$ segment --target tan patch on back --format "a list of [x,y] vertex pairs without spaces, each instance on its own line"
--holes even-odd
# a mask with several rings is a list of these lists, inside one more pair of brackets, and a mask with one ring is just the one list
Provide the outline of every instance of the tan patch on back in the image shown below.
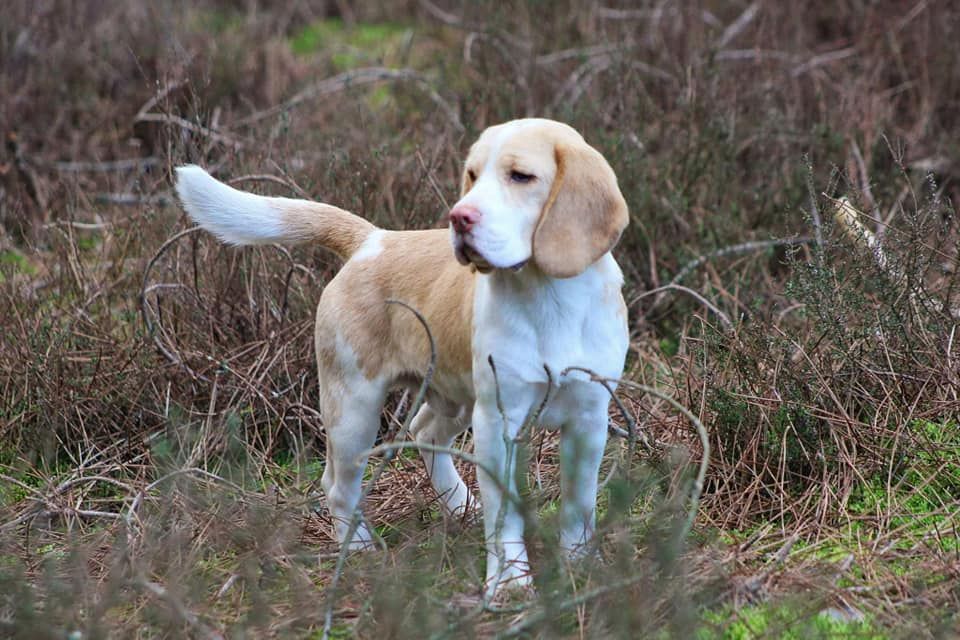
[[317,348],[319,364],[324,367],[324,353],[333,354],[335,334],[339,332],[354,351],[363,374],[369,378],[383,376],[394,378],[404,375],[422,375],[428,366],[430,355],[429,341],[421,324],[411,312],[398,305],[387,305],[387,299],[399,300],[418,310],[427,321],[437,346],[437,376],[460,375],[470,372],[471,358],[474,273],[456,263],[446,229],[386,232],[382,239],[383,251],[373,260],[348,262],[323,292],[317,315]]

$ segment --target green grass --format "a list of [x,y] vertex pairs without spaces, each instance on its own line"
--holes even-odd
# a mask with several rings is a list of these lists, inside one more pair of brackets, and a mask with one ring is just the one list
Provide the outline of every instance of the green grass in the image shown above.
[[890,636],[868,620],[847,620],[839,619],[827,612],[812,612],[804,605],[789,601],[748,606],[737,609],[728,606],[704,612],[702,616],[703,625],[697,631],[696,640],[750,640],[769,639],[788,640],[839,639],[882,640]]
[[332,51],[331,62],[336,70],[343,71],[362,66],[372,66],[397,62],[413,36],[413,32],[410,26],[399,23],[358,23],[348,27],[337,17],[313,22],[305,26],[290,38],[290,45],[293,52],[301,56],[311,55],[320,52],[327,54]]

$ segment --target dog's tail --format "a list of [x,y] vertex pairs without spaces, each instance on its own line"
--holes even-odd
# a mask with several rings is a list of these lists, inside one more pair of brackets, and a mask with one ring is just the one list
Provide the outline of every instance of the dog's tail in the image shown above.
[[287,244],[316,241],[345,259],[349,258],[376,227],[364,219],[337,207],[317,202],[279,197],[266,197],[235,189],[215,179],[199,166],[187,165],[177,168],[176,190],[185,209],[198,224],[224,242],[237,245],[266,244],[276,243]]

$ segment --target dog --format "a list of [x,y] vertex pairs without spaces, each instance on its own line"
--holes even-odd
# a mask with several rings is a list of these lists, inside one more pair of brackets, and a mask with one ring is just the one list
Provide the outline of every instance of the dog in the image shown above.
[[[513,439],[532,416],[541,426],[560,430],[560,545],[573,556],[581,552],[593,534],[599,469],[607,438],[609,394],[585,373],[567,369],[581,366],[609,379],[621,376],[628,346],[627,310],[622,295],[623,275],[611,253],[630,218],[611,165],[570,126],[545,119],[520,119],[487,128],[471,148],[463,169],[460,199],[449,212],[449,229],[386,231],[351,213],[325,203],[249,194],[229,187],[194,165],[178,167],[176,187],[182,205],[196,222],[224,242],[236,245],[318,242],[346,262],[322,292],[316,315],[315,342],[320,385],[320,408],[327,435],[327,461],[321,480],[338,542],[356,550],[372,544],[372,534],[362,521],[347,540],[360,497],[362,475],[379,427],[381,409],[391,388],[419,385],[432,353],[426,332],[412,312],[386,300],[400,300],[421,313],[435,338],[437,361],[426,399],[410,425],[415,441],[449,448],[457,435],[472,425],[487,552],[485,595],[493,598],[503,588],[528,586],[531,580],[523,537],[524,521],[518,506]],[[435,450],[420,452],[446,511],[457,516],[470,508],[474,498],[455,468],[450,454]]]

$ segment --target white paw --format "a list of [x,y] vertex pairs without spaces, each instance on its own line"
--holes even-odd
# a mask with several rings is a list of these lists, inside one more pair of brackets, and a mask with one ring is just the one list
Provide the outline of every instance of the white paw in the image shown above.
[[[357,527],[347,547],[350,552],[371,550],[377,548],[373,536],[365,523],[361,522]],[[349,532],[347,524],[342,527],[337,527],[337,537],[343,545],[343,540]]]
[[511,600],[518,596],[525,597],[533,593],[533,583],[528,563],[524,561],[513,561],[507,563],[500,572],[488,576],[484,586],[484,597],[488,602],[501,603],[507,600]]

